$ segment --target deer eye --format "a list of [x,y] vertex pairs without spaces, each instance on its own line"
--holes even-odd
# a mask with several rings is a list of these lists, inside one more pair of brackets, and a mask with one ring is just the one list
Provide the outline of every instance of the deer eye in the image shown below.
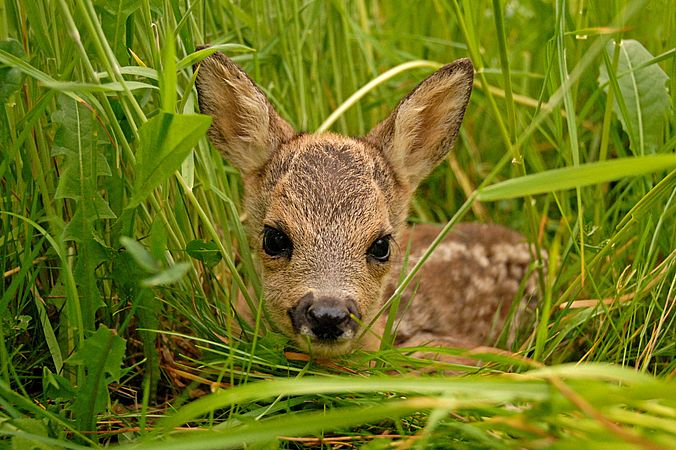
[[275,228],[266,225],[264,227],[262,247],[266,254],[273,257],[280,256],[290,257],[293,249],[292,242],[285,233]]
[[390,252],[390,244],[391,236],[387,235],[377,239],[372,243],[367,252],[368,256],[380,262],[386,262],[389,260]]

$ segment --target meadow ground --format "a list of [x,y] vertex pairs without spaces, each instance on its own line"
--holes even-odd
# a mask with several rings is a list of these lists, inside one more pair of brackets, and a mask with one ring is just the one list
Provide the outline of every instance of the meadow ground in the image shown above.
[[[66,448],[131,446],[141,449],[351,447],[416,448],[676,448],[676,346],[675,153],[676,23],[673,0],[595,2],[523,0],[373,1],[1,0],[0,5],[0,317],[0,448]],[[536,317],[509,346],[504,335],[495,344],[510,351],[476,354],[484,368],[443,365],[409,358],[410,350],[384,347],[376,353],[359,352],[330,362],[314,361],[290,348],[285,338],[271,330],[261,309],[261,287],[242,227],[240,178],[206,142],[209,119],[197,114],[192,64],[208,54],[194,49],[205,42],[231,56],[257,80],[281,114],[301,131],[331,130],[360,136],[381,120],[403,95],[435,68],[460,57],[471,57],[477,70],[475,88],[455,151],[421,187],[412,206],[410,222],[497,222],[517,229],[549,254],[548,267],[535,266],[541,298]],[[230,302],[244,291],[257,320],[253,327],[242,321]],[[450,368],[463,375],[443,377]]]

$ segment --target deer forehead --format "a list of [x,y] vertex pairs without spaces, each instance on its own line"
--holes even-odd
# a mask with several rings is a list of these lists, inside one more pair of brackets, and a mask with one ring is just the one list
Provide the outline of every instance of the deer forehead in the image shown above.
[[392,209],[389,201],[395,194],[396,182],[390,168],[376,150],[355,139],[334,135],[310,135],[297,138],[285,144],[271,158],[263,174],[263,191],[269,195],[263,219],[266,225],[279,225],[298,237],[313,237],[321,242],[322,236],[332,236],[333,240],[339,239],[347,240],[346,244],[355,244],[377,238],[379,234],[390,232]]
[[362,140],[330,133],[321,133],[317,134],[300,134],[282,145],[271,156],[264,170],[267,186],[269,190],[284,177],[292,173],[299,176],[313,178],[317,186],[321,186],[319,177],[331,175],[337,177],[348,177],[352,180],[374,180],[382,190],[388,191],[394,189],[397,182],[396,175],[387,161],[379,151]]

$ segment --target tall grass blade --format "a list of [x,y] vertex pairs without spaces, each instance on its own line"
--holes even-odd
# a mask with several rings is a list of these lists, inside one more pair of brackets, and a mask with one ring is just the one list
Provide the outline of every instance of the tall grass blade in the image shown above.
[[583,164],[577,167],[571,167],[556,169],[511,179],[480,189],[477,194],[478,201],[494,201],[560,191],[612,181],[627,177],[638,176],[671,169],[676,166],[676,155],[671,154],[664,155],[623,158],[607,161]]

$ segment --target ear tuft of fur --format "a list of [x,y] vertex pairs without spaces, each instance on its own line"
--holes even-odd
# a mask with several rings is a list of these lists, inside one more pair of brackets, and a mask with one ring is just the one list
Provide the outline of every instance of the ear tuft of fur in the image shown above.
[[473,80],[473,64],[467,58],[458,60],[439,69],[422,82],[402,100],[388,118],[375,127],[366,137],[367,142],[381,149],[392,164],[395,171],[410,184],[411,190],[441,162],[452,148],[470,98]]
[[209,131],[209,138],[213,144],[233,166],[244,173],[249,173],[258,169],[266,162],[270,154],[283,142],[290,139],[294,134],[292,127],[278,115],[264,94],[239,66],[219,51],[194,66],[198,73],[196,84],[199,105],[201,112],[213,116],[213,121]]

